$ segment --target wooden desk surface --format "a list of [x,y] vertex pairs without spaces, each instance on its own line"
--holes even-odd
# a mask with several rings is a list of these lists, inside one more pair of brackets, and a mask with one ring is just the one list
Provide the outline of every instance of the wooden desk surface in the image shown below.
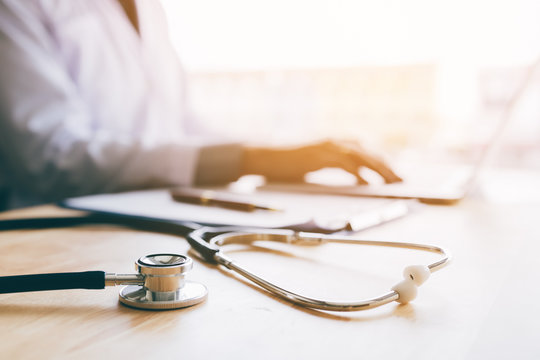
[[[101,290],[77,290],[0,295],[0,358],[119,358],[254,359],[345,358],[361,359],[477,359],[540,358],[540,288],[538,284],[538,252],[540,248],[540,204],[497,204],[471,199],[452,207],[425,207],[405,218],[362,233],[364,238],[425,242],[448,247],[455,257],[450,266],[437,273],[419,289],[419,296],[413,303],[403,306],[393,303],[377,309],[354,313],[326,313],[303,309],[278,300],[227,273],[196,260],[191,279],[205,283],[210,290],[207,302],[187,309],[161,312],[143,311],[127,308],[118,303],[118,287]],[[0,275],[64,271],[103,270],[113,272],[131,272],[135,260],[142,255],[154,252],[187,252],[188,246],[184,240],[171,236],[104,227],[0,232]],[[296,250],[293,256],[277,257],[275,252],[238,250],[232,255],[283,284],[313,295],[350,299],[381,294],[401,279],[402,268],[409,264],[426,262],[435,257],[404,250],[337,247]],[[45,206],[0,214],[0,218],[11,218],[66,214],[66,210]]]

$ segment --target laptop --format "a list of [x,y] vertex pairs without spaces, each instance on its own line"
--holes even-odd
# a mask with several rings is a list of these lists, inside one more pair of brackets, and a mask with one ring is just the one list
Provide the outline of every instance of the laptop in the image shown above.
[[472,165],[452,164],[438,164],[420,163],[398,164],[394,166],[395,170],[404,180],[400,183],[388,184],[378,183],[367,185],[357,185],[354,177],[340,170],[334,169],[324,169],[308,175],[304,184],[268,183],[262,186],[263,189],[277,191],[305,192],[315,194],[327,194],[384,198],[417,199],[424,203],[450,205],[462,200],[474,189],[481,172],[490,161],[498,147],[503,132],[510,120],[515,107],[530,83],[536,70],[540,65],[540,58],[527,69],[526,73],[511,96],[502,112],[493,132],[487,144],[480,155]]

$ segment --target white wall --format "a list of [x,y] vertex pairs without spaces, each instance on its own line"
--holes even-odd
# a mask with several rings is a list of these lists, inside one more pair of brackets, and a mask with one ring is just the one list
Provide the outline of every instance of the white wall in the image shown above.
[[188,69],[199,70],[261,69],[271,67],[325,67],[332,66],[443,61],[448,62],[459,61],[484,65],[510,65],[527,62],[540,53],[540,1],[534,0],[337,0],[161,0],[169,16],[173,41],[179,50]]

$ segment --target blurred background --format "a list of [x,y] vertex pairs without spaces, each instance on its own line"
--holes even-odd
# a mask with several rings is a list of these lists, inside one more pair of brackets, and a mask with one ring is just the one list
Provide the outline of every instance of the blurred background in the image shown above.
[[[270,1],[241,0],[162,0],[169,22],[172,40],[187,71],[192,112],[204,123],[221,133],[244,140],[279,144],[331,137],[360,140],[368,146],[392,155],[410,153],[411,149],[439,156],[442,150],[448,155],[469,161],[491,138],[510,99],[524,81],[527,71],[540,55],[540,2],[536,0],[449,1],[445,0],[374,1],[358,0],[277,0]],[[536,71],[516,106],[500,141],[502,151],[497,152],[496,163],[506,166],[540,168],[540,71]]]

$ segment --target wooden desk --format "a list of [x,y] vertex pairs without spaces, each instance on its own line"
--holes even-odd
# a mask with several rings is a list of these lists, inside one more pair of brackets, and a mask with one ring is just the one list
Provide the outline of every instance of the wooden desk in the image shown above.
[[[455,207],[425,207],[405,218],[362,233],[364,238],[425,242],[448,247],[455,257],[450,266],[437,273],[419,289],[419,296],[413,303],[403,306],[393,303],[377,309],[354,313],[329,314],[300,308],[275,299],[255,287],[239,281],[226,272],[196,261],[190,278],[205,283],[210,290],[207,302],[187,309],[161,312],[140,311],[124,307],[117,302],[117,288],[0,295],[0,358],[96,358],[275,359],[451,359],[540,358],[540,289],[538,285],[540,238],[539,221],[540,207],[539,203],[497,204],[470,198]],[[154,252],[187,252],[186,241],[171,236],[104,227],[81,228],[0,233],[0,271],[1,275],[63,271],[101,270],[113,272],[130,272],[136,259],[142,255]],[[400,280],[404,265],[431,260],[434,255],[392,249],[338,248],[300,249],[295,257],[280,257],[280,263],[272,251],[234,252],[234,256],[274,277],[283,284],[317,295],[350,298],[378,295]],[[65,214],[66,210],[46,206],[3,213],[0,218],[10,218]],[[338,280],[328,280],[333,276],[339,276]]]

